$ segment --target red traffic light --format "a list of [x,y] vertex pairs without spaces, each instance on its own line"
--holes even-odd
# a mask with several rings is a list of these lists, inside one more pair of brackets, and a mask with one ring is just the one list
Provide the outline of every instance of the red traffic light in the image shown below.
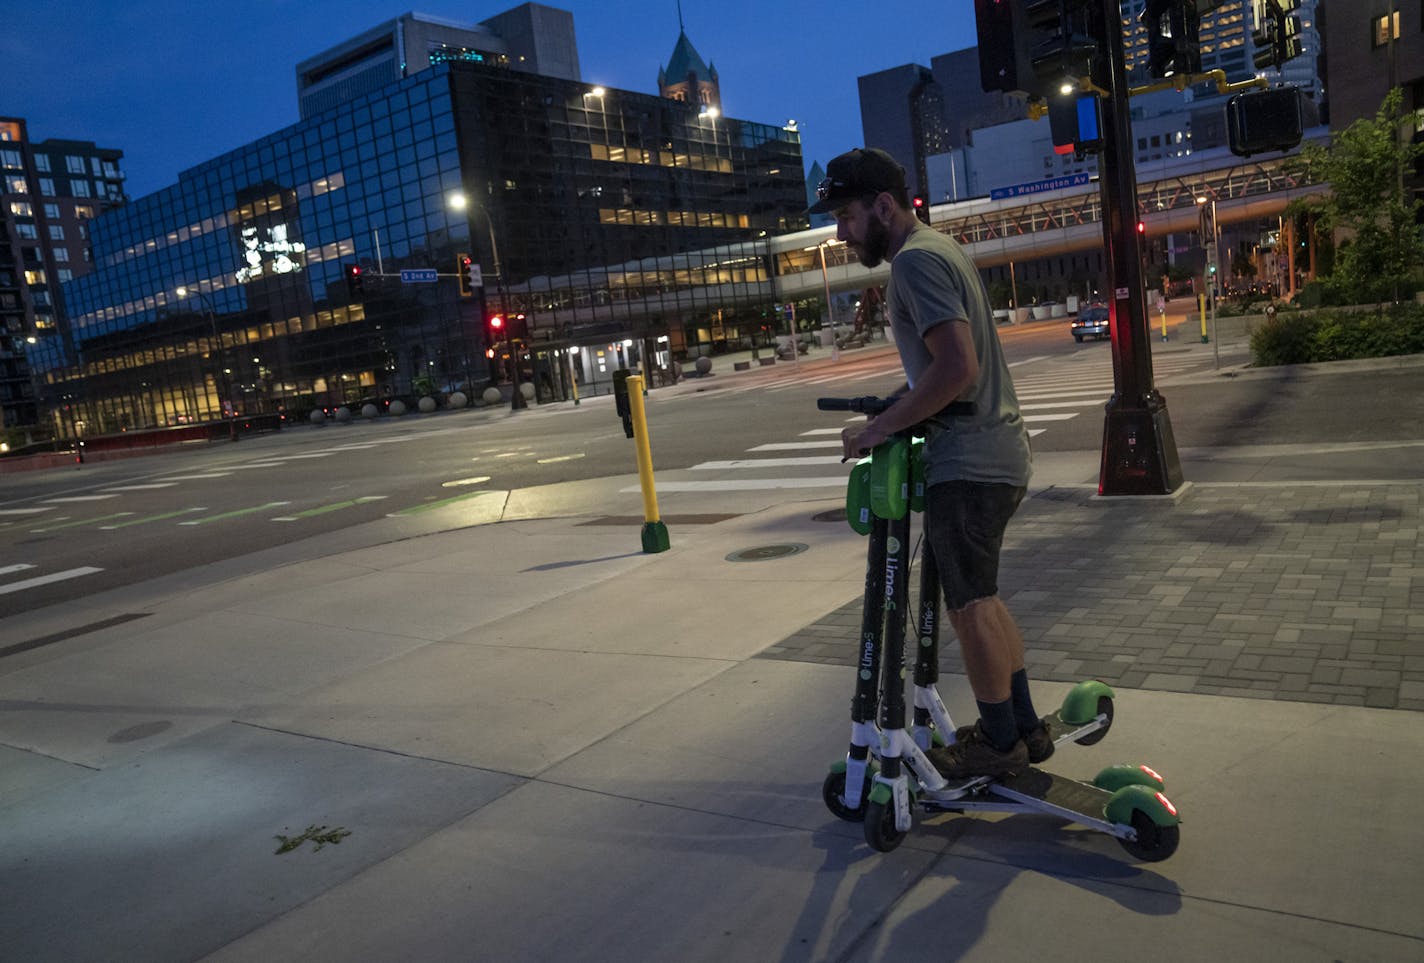
[[913,203],[914,207],[919,208],[924,207],[924,198],[916,195],[913,199]]
[[1145,222],[1141,221],[1138,221],[1136,227],[1137,233],[1141,234],[1145,234]]
[[490,318],[489,323],[490,328],[495,331],[498,331],[503,329],[505,322],[503,317],[499,315],[495,315]]

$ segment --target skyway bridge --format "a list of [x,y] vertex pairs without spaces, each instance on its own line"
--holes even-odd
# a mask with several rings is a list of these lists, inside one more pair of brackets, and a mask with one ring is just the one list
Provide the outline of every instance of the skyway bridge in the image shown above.
[[[644,259],[558,277],[538,277],[509,288],[512,308],[526,314],[531,335],[537,340],[570,341],[596,333],[630,331],[707,306],[794,301],[823,295],[828,285],[833,293],[859,290],[888,280],[888,264],[870,270],[859,264],[844,245],[835,243],[834,225],[766,239]],[[1324,190],[1324,184],[1308,184],[1288,169],[1289,156],[1276,153],[1243,159],[1221,146],[1180,158],[1138,163],[1138,215],[1148,237],[1198,231],[1200,197],[1214,203],[1218,225],[1278,217],[1292,200]],[[931,226],[957,239],[981,269],[1102,248],[1102,201],[1095,176],[1086,183],[1001,199],[979,198],[931,206]],[[1305,141],[1325,142],[1329,131],[1321,126],[1306,133]]]

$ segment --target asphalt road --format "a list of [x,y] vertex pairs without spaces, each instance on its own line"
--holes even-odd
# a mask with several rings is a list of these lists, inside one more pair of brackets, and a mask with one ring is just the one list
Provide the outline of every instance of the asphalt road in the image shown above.
[[[633,443],[625,437],[608,397],[579,405],[517,412],[466,411],[364,424],[295,427],[277,435],[71,469],[0,476],[0,617],[272,547],[364,526],[373,542],[464,525],[461,505],[489,493],[635,473]],[[1424,413],[1417,371],[1347,373],[1329,377],[1253,379],[1216,375],[1209,354],[1168,345],[1156,352],[1159,373],[1179,448],[1390,441],[1419,435]],[[841,471],[829,446],[846,417],[816,410],[816,397],[884,394],[901,382],[894,353],[846,354],[838,365],[806,364],[704,379],[648,396],[655,469],[662,475],[722,460],[779,454],[748,450],[783,445],[789,461],[820,458],[822,475]],[[1111,388],[1111,348],[1106,342],[1077,345],[1057,323],[1002,332],[1039,452],[1099,450],[1103,404]]]

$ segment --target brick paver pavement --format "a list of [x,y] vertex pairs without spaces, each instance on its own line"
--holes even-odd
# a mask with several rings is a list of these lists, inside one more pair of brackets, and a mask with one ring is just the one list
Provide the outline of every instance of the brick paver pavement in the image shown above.
[[[1027,640],[1030,673],[1033,678],[1070,682],[1093,676],[1123,687],[1424,711],[1424,562],[1419,551],[1421,483],[1194,484],[1175,499],[1100,498],[1087,488],[1050,488],[1025,501],[1008,528],[999,587]],[[763,653],[762,657],[850,665],[860,629],[860,601],[839,608]],[[942,632],[941,667],[945,672],[964,672],[948,624]]]

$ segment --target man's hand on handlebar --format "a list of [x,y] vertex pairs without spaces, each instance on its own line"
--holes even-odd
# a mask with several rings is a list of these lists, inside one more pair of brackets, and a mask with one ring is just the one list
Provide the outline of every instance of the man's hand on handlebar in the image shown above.
[[843,452],[843,460],[858,459],[888,439],[889,434],[877,428],[873,419],[865,423],[848,426],[842,432]]

